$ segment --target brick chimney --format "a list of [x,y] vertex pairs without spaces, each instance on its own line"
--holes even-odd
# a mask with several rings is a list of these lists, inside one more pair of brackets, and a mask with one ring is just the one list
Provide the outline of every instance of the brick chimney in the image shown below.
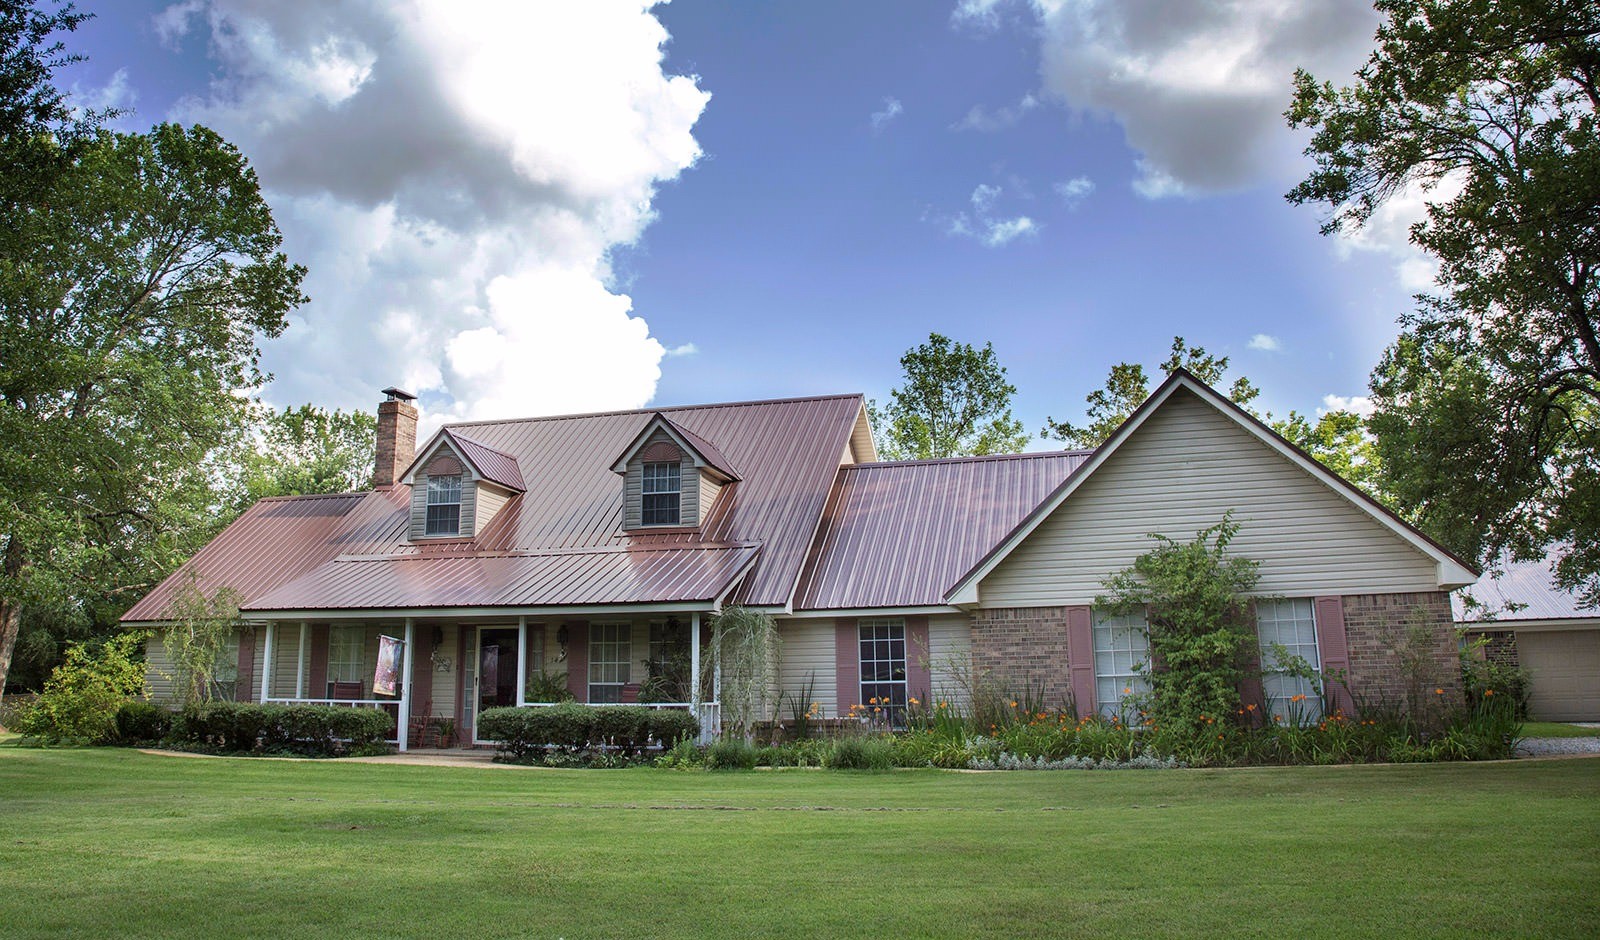
[[376,462],[373,484],[375,488],[386,488],[396,484],[415,456],[418,409],[411,403],[417,396],[393,387],[382,390],[388,398],[379,404],[376,440]]

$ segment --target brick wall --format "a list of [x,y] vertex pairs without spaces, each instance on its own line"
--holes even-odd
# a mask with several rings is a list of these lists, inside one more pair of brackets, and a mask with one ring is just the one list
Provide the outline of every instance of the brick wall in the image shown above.
[[1044,607],[1040,608],[999,608],[974,611],[971,617],[971,651],[973,668],[977,674],[991,676],[1019,693],[1026,689],[1042,689],[1046,704],[1054,708],[1066,702],[1071,694],[1066,607]]
[[[1461,702],[1462,692],[1458,646],[1448,596],[1442,592],[1348,595],[1342,597],[1344,621],[1350,658],[1349,685],[1358,705],[1405,704],[1410,694],[1420,693],[1424,702],[1451,705]],[[1420,679],[1414,690],[1403,663],[1410,627],[1424,626],[1429,636],[1413,654],[1419,664]],[[1444,689],[1444,695],[1435,695],[1435,689]]]
[[1511,668],[1519,668],[1520,660],[1516,633],[1512,631],[1494,631],[1480,634],[1488,640],[1482,649],[1484,658],[1499,665]]

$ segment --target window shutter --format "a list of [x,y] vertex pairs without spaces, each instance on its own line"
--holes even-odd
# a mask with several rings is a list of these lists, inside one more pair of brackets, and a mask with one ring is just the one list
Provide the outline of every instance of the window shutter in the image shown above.
[[[1315,598],[1315,622],[1319,656],[1324,676],[1336,672],[1348,679],[1349,659],[1347,639],[1343,616],[1342,596],[1326,596]],[[1353,700],[1346,682],[1333,683],[1328,696],[1334,708],[1343,710],[1346,716],[1354,716]]]
[[849,716],[851,706],[859,704],[860,688],[860,652],[857,622],[854,618],[841,618],[836,621],[836,676],[837,690],[836,715],[841,718]]
[[568,632],[567,653],[567,674],[568,690],[578,702],[588,703],[588,668],[587,645],[589,624],[585,621],[573,621],[564,624]]
[[241,630],[238,658],[238,667],[235,700],[241,702],[254,702],[255,654],[255,630]]
[[328,696],[327,675],[329,655],[329,643],[330,627],[327,623],[314,624],[311,631],[309,672],[307,688],[311,698],[322,698]]
[[925,704],[932,697],[931,680],[931,654],[929,636],[929,623],[926,615],[905,617],[906,636],[907,697],[918,697]]
[[1096,710],[1095,692],[1095,674],[1092,613],[1090,606],[1071,606],[1066,609],[1070,674],[1070,684],[1078,716],[1092,715]]

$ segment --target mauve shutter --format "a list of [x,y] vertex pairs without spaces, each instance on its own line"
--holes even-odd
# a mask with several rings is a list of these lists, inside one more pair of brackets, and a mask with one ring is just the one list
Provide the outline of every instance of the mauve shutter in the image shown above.
[[1253,626],[1251,634],[1251,643],[1244,655],[1246,676],[1240,683],[1239,688],[1242,705],[1256,705],[1261,712],[1251,721],[1252,725],[1258,721],[1264,722],[1270,719],[1268,705],[1261,673],[1259,624],[1254,603],[1249,604],[1248,615]]
[[926,702],[931,695],[929,623],[926,616],[906,617],[907,696]]
[[856,620],[852,618],[843,618],[836,621],[836,650],[837,716],[842,718],[849,716],[851,706],[860,704],[860,682],[859,673],[860,665],[859,634]]
[[1095,684],[1095,670],[1093,648],[1092,608],[1088,606],[1071,606],[1066,609],[1070,671],[1070,683],[1077,713],[1080,717],[1094,714],[1096,707]]
[[309,674],[307,687],[311,698],[323,698],[328,695],[327,682],[327,675],[329,655],[329,639],[330,628],[327,623],[313,625],[311,633]]
[[241,702],[254,702],[255,638],[255,630],[241,631],[238,655],[236,691],[235,700]]
[[[1348,679],[1349,659],[1347,639],[1343,615],[1342,596],[1326,596],[1315,598],[1315,620],[1318,648],[1324,677],[1337,674],[1344,680]],[[1334,683],[1325,683],[1335,707],[1349,716],[1354,714],[1353,701],[1345,681]]]
[[565,624],[568,634],[567,651],[567,676],[568,690],[578,702],[588,702],[588,674],[587,651],[588,623],[580,621]]

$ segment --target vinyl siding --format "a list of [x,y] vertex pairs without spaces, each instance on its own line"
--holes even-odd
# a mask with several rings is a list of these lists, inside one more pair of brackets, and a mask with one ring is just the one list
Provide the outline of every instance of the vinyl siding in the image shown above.
[[[423,468],[440,454],[447,453],[456,458],[463,466],[463,481],[461,501],[459,535],[454,537],[471,538],[475,532],[474,521],[479,487],[474,485],[469,464],[446,442],[442,441],[429,455],[429,461],[422,464]],[[427,475],[419,469],[413,478],[411,499],[409,533],[412,540],[426,539],[426,513]],[[496,512],[500,505],[495,505]]]
[[1107,575],[1126,567],[1154,545],[1148,533],[1159,533],[1181,540],[1219,522],[1230,508],[1241,527],[1229,550],[1261,562],[1258,593],[1298,595],[1433,591],[1438,587],[1436,563],[1341,495],[1288,460],[1193,394],[1180,389],[978,586],[981,607],[1025,607],[1092,603]]
[[[702,475],[695,467],[688,455],[684,454],[680,464],[680,526],[698,526],[700,521],[700,491]],[[624,483],[624,526],[629,529],[642,528],[642,471],[645,461],[637,454],[627,464]],[[640,454],[659,443],[671,444],[675,449],[678,445],[665,430],[657,429],[638,450]]]
[[479,483],[476,487],[474,506],[474,532],[487,527],[493,519],[509,500],[514,493],[501,487],[488,483]]
[[929,616],[929,657],[932,692],[936,701],[946,701],[957,707],[964,707],[967,699],[966,683],[971,672],[971,636],[970,623],[965,614]]
[[[835,620],[831,618],[778,620],[781,644],[777,691],[786,697],[800,695],[813,676],[812,700],[822,703],[825,716],[836,717],[837,681],[835,642]],[[790,715],[787,704],[777,713],[780,719]]]
[[697,518],[701,518],[711,510],[720,491],[722,485],[708,473],[703,471],[698,474],[697,511]]
[[164,642],[162,633],[157,633],[147,639],[145,647],[146,663],[145,679],[147,692],[151,700],[162,703],[170,703],[175,701],[175,689],[174,670],[171,657]]

